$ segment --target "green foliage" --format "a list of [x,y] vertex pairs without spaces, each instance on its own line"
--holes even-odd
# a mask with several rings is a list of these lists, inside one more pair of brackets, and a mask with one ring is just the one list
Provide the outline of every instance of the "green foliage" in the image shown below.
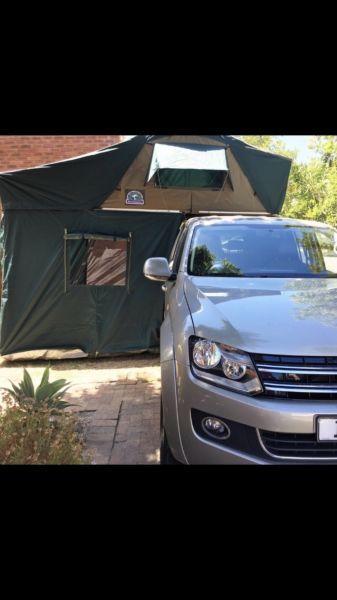
[[85,461],[83,457],[84,443],[77,430],[77,423],[73,415],[64,413],[55,418],[52,411],[48,409],[29,411],[22,410],[19,406],[9,407],[0,417],[0,464],[83,464]]
[[49,382],[49,366],[44,371],[40,382],[36,389],[28,371],[24,368],[22,381],[16,385],[11,381],[12,388],[3,388],[12,401],[0,415],[0,464],[81,464],[85,462],[83,458],[84,442],[78,432],[78,424],[76,419],[71,413],[65,413],[64,409],[72,405],[63,400],[63,396],[68,388],[67,380],[61,379],[53,382]]
[[296,152],[288,150],[285,145],[283,141],[278,136],[264,135],[245,135],[239,137],[246,142],[246,143],[266,151],[269,152],[280,154],[287,156],[292,159],[296,158]]
[[330,166],[333,166],[337,159],[337,136],[314,136],[311,141],[311,148],[315,150],[320,157],[322,162]]
[[282,215],[294,218],[310,219],[328,223],[337,227],[337,136],[314,136],[311,141],[311,146],[317,155],[306,164],[299,163],[295,152],[291,152],[286,149],[281,139],[277,136],[241,136],[246,142],[267,151],[279,153],[289,157],[293,160],[286,197],[282,211]]
[[53,414],[57,414],[71,405],[62,399],[65,393],[69,387],[68,382],[64,379],[57,380],[53,382],[49,382],[49,366],[44,370],[40,384],[35,388],[31,376],[25,368],[23,371],[23,380],[17,385],[10,381],[12,388],[1,388],[9,393],[17,406],[22,410],[28,412],[33,412],[43,410],[49,410]]

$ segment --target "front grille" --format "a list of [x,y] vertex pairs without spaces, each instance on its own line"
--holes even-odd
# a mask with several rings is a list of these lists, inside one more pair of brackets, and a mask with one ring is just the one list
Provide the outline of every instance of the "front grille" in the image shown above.
[[264,387],[264,395],[279,398],[323,400],[337,400],[337,357],[314,357],[286,356],[255,354],[252,357]]
[[198,436],[219,446],[225,447],[257,457],[268,459],[268,452],[270,462],[274,461],[279,463],[286,459],[335,459],[337,463],[337,442],[318,442],[317,437],[315,433],[303,434],[281,433],[255,429],[256,428],[215,415],[211,415],[224,421],[230,429],[230,436],[226,439],[218,439],[210,438],[203,429],[201,423],[203,419],[211,414],[196,409],[192,409],[191,414],[193,429]]
[[337,442],[319,442],[315,433],[305,434],[279,433],[262,430],[259,431],[262,443],[267,451],[274,456],[285,458],[323,458],[337,458]]

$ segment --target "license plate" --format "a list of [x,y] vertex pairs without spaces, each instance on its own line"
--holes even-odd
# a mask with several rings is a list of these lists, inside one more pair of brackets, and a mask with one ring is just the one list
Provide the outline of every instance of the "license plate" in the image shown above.
[[335,417],[318,417],[317,422],[317,436],[319,441],[337,441],[337,416]]

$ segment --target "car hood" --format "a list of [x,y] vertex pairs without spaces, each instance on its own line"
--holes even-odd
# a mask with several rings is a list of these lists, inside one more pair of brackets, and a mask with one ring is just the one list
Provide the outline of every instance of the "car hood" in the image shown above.
[[193,321],[196,335],[224,343],[249,352],[290,355],[337,356],[337,279],[309,279],[198,277],[187,276],[184,283],[184,290]]

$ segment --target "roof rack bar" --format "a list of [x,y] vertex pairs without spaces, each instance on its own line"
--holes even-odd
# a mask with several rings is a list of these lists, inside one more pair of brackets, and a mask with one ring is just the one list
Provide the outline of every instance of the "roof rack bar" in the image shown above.
[[185,212],[180,210],[158,209],[142,209],[128,208],[127,206],[124,208],[114,208],[106,207],[94,209],[92,210],[99,211],[97,210],[112,211],[133,212],[137,212],[166,213],[180,213]]
[[198,214],[213,214],[218,215],[216,214],[227,215],[267,215],[269,216],[273,214],[266,211],[265,212],[245,211],[198,211]]

